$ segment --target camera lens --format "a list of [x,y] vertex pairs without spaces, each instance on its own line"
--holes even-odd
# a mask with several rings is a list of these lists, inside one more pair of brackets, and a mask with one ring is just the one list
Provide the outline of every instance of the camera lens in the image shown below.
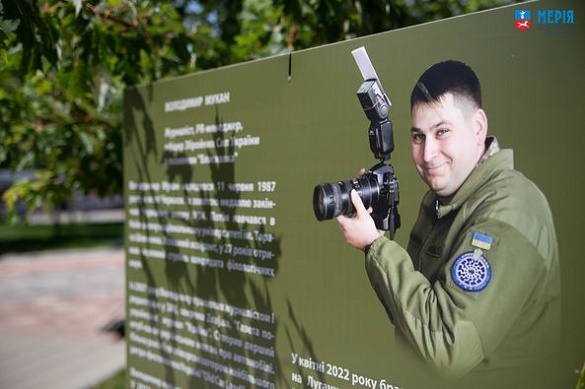
[[315,187],[313,195],[313,207],[316,218],[320,221],[331,219],[343,213],[344,203],[343,198],[348,196],[346,193],[344,197],[341,186],[345,189],[346,185],[342,182],[337,183],[326,183]]
[[320,221],[331,219],[342,214],[350,216],[355,212],[350,195],[352,188],[356,190],[366,208],[374,205],[378,200],[379,189],[376,179],[367,174],[357,180],[347,180],[334,183],[326,183],[315,187],[313,195],[313,207],[316,218]]

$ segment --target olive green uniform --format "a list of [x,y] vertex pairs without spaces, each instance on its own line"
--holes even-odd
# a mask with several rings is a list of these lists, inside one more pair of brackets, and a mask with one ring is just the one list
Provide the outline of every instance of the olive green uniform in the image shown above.
[[471,372],[495,371],[530,363],[530,358],[539,355],[550,345],[544,343],[558,334],[554,326],[558,324],[560,293],[558,249],[552,217],[546,199],[537,187],[520,173],[514,170],[512,150],[499,150],[496,138],[488,138],[485,155],[458,191],[450,198],[439,198],[430,191],[423,199],[418,218],[411,233],[408,250],[383,236],[370,246],[366,256],[366,269],[371,282],[395,327],[396,336],[407,343],[421,357],[445,376],[461,377]]

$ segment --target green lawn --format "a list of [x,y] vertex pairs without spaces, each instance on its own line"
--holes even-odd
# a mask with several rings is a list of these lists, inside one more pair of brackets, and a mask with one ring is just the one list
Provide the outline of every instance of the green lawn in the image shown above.
[[126,371],[127,370],[123,369],[111,377],[100,383],[90,388],[92,389],[125,389],[125,379]]
[[59,249],[95,247],[113,245],[118,245],[123,243],[124,226],[123,222],[112,222],[110,223],[76,223],[55,225],[16,225],[0,224],[0,254]]

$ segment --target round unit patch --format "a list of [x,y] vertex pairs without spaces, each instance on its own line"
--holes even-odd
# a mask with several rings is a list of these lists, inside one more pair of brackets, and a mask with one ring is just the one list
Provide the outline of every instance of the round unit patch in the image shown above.
[[484,289],[489,284],[491,277],[491,269],[489,263],[481,253],[467,252],[458,257],[452,268],[452,277],[455,283],[462,289],[466,291],[476,292]]

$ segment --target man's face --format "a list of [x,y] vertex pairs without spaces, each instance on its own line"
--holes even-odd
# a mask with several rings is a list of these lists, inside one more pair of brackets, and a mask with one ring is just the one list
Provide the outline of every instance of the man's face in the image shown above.
[[484,143],[487,130],[487,120],[483,111],[474,107],[464,99],[454,97],[450,92],[441,97],[439,103],[425,104],[418,104],[412,111],[411,150],[414,163],[420,176],[435,193],[441,196],[449,196],[455,193],[463,183],[476,165],[484,151]]

